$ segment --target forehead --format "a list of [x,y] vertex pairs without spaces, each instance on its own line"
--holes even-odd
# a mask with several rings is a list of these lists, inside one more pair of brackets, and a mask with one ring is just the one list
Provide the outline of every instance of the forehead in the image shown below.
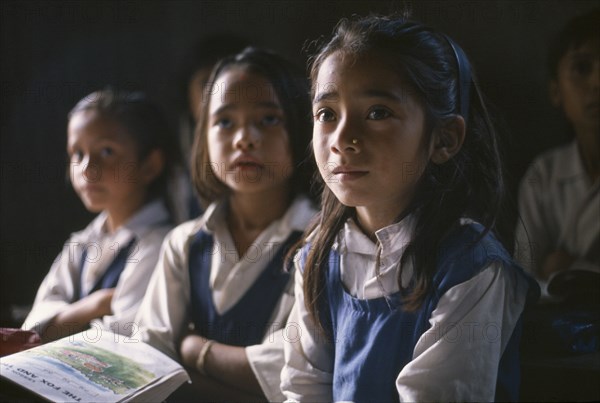
[[95,110],[83,110],[74,114],[69,121],[68,128],[68,144],[70,145],[76,142],[86,141],[107,140],[111,140],[121,142],[132,142],[131,137],[122,125],[115,120],[102,114]]
[[571,46],[563,56],[563,59],[572,58],[596,58],[600,57],[600,39],[596,39],[594,40],[589,40],[580,44],[577,46]]
[[249,71],[245,68],[235,68],[229,69],[218,76],[211,90],[210,99],[210,105],[209,109],[211,113],[224,106],[234,107],[241,106],[259,107],[264,106],[279,107],[280,104],[274,87],[268,79],[260,74]]
[[340,52],[335,52],[324,60],[318,71],[316,81],[313,85],[314,100],[317,100],[325,94],[330,93],[340,94],[345,93],[353,96],[363,92],[391,92],[407,94],[408,86],[403,79],[399,69],[395,69],[390,61],[376,53],[369,53],[358,56],[344,54]]

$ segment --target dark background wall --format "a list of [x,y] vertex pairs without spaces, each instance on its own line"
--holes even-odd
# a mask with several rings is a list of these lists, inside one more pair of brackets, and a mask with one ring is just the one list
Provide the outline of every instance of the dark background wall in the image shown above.
[[84,227],[91,219],[65,180],[66,114],[76,101],[90,92],[108,84],[124,88],[145,90],[162,101],[172,114],[172,96],[179,60],[200,35],[217,31],[230,31],[278,51],[299,63],[306,62],[301,49],[306,40],[328,34],[339,18],[372,11],[387,12],[411,6],[415,17],[445,31],[463,45],[478,71],[483,89],[499,111],[506,130],[505,138],[509,180],[513,189],[534,154],[568,140],[563,120],[547,101],[545,58],[547,46],[552,37],[569,18],[599,5],[598,1],[362,1],[156,1],[90,2],[68,1],[37,2],[1,1],[1,43],[0,252],[0,302],[2,310],[0,325],[17,325],[9,319],[11,306],[31,303],[40,282],[69,234]]

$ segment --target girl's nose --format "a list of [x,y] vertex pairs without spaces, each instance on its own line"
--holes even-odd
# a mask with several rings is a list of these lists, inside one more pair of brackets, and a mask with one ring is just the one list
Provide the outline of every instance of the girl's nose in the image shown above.
[[91,182],[95,182],[100,180],[102,174],[100,166],[95,160],[90,157],[85,159],[81,161],[82,167],[82,173],[86,181]]
[[237,149],[246,150],[253,149],[257,148],[260,144],[261,136],[260,132],[254,126],[250,125],[246,125],[239,128],[235,135],[234,140],[234,147]]
[[335,153],[356,153],[360,151],[360,129],[357,122],[351,122],[348,117],[341,119],[333,137],[333,141],[331,145],[331,151]]

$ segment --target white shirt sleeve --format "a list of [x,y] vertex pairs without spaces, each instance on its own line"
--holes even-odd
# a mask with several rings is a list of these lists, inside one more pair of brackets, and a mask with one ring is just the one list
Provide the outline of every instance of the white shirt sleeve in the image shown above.
[[74,301],[79,286],[78,283],[79,279],[81,250],[77,247],[79,243],[74,241],[72,236],[65,244],[62,250],[53,263],[48,273],[41,284],[39,288],[31,310],[22,326],[23,330],[36,330],[39,334],[43,332],[51,320]]
[[[187,265],[187,242],[188,226],[195,223],[191,222],[179,226],[166,236],[155,271],[153,275],[135,321],[139,329],[138,335],[142,341],[146,342],[175,359],[179,361],[179,354],[177,348],[187,326],[188,311],[190,303],[189,280],[189,273]],[[137,334],[133,334],[134,339]]]
[[515,239],[515,258],[523,267],[535,277],[539,279],[541,267],[543,263],[542,259],[555,249],[559,238],[558,229],[551,227],[552,219],[546,216],[549,209],[544,202],[544,197],[547,197],[546,179],[542,168],[536,164],[532,164],[521,181],[519,191],[518,204],[520,220],[517,224]]
[[296,302],[293,308],[285,330],[284,354],[285,364],[281,373],[281,389],[286,398],[299,401],[322,402],[332,402],[333,352],[332,344],[326,340],[316,327],[305,307],[302,286],[303,282],[301,271],[297,267],[295,278],[295,288]]
[[413,360],[404,367],[396,379],[396,385],[400,401],[494,401],[499,362],[524,307],[528,284],[516,273],[503,269],[500,263],[493,263],[475,277],[448,290],[440,299],[437,307],[432,313],[430,320],[431,328],[420,337],[414,349]]

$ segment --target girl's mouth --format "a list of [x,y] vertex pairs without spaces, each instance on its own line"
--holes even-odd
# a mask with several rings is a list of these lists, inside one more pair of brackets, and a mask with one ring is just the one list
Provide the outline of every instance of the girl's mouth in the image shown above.
[[260,163],[252,161],[239,161],[231,165],[231,169],[234,170],[238,169],[242,170],[257,169],[263,169],[264,165]]
[[368,174],[368,171],[350,167],[346,167],[340,166],[332,170],[332,176],[340,181],[350,181],[358,179]]
[[265,168],[265,164],[262,163],[259,159],[249,155],[244,155],[234,159],[233,163],[230,165],[230,169],[232,170],[241,169],[239,170],[261,169]]

